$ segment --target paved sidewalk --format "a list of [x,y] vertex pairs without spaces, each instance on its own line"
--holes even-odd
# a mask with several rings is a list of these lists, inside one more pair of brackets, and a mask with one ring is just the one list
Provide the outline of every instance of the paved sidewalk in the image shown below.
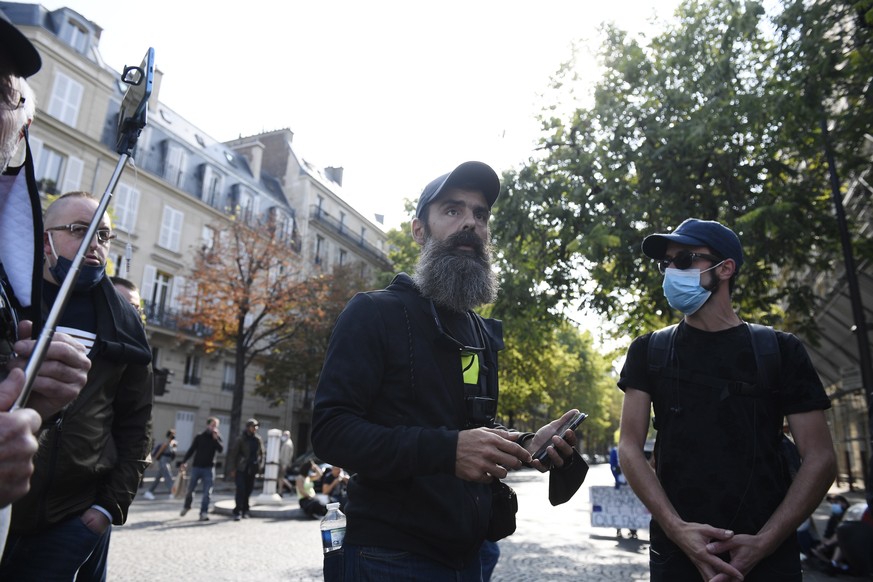
[[[308,582],[322,581],[322,555],[318,522],[292,510],[284,518],[266,517],[246,519],[236,522],[226,515],[211,513],[209,522],[198,522],[198,512],[193,510],[184,517],[179,516],[182,500],[168,500],[164,494],[153,501],[143,499],[142,490],[131,508],[128,524],[113,529],[109,561],[109,579],[113,582],[137,582],[146,579],[192,582],[236,582],[241,580]],[[587,581],[594,582],[648,580],[648,530],[639,530],[640,540],[616,539],[614,529],[591,527],[588,486],[613,484],[608,464],[592,465],[585,486],[564,506],[552,507],[547,500],[548,484],[546,476],[533,471],[515,473],[509,481],[519,495],[518,529],[515,534],[499,543],[502,554],[493,575],[492,582]],[[213,500],[221,506],[232,506],[233,488],[220,480]],[[821,572],[810,571],[804,574],[805,581],[860,580],[843,576],[833,578]],[[815,515],[823,532],[829,509],[824,502]],[[863,500],[863,494],[834,489],[854,501]],[[296,508],[296,499],[289,499],[289,507]],[[199,492],[195,498],[195,509],[199,501]]]

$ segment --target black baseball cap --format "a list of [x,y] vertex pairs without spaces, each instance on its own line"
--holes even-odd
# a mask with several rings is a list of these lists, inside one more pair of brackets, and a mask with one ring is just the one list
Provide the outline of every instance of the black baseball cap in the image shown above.
[[420,217],[422,212],[427,205],[434,201],[445,188],[458,185],[473,185],[483,193],[490,209],[498,197],[500,188],[499,178],[494,170],[486,164],[478,161],[469,161],[461,164],[452,171],[433,180],[424,188],[419,198],[415,216]]
[[664,259],[668,243],[673,242],[679,244],[694,246],[705,246],[724,259],[733,259],[736,264],[737,273],[743,263],[743,254],[741,242],[736,234],[730,229],[715,221],[690,218],[682,222],[672,233],[656,234],[649,235],[643,240],[642,247],[644,254],[656,260]]
[[27,78],[39,71],[42,63],[39,53],[30,41],[11,21],[0,8],[0,48],[12,64],[15,75]]

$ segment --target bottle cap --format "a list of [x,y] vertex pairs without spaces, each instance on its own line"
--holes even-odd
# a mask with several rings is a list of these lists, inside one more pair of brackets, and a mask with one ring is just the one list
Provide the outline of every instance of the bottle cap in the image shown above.
[[340,504],[335,502],[327,503],[326,507],[328,511],[336,509],[339,509]]

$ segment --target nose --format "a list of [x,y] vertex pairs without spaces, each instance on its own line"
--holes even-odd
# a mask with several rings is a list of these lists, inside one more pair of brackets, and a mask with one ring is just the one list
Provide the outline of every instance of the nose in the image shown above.
[[466,209],[463,216],[462,227],[463,230],[475,230],[476,226],[476,222],[475,211],[472,209]]

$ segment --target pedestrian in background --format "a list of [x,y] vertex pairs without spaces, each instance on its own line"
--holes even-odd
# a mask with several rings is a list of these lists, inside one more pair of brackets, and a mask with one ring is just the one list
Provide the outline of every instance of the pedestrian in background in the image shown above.
[[167,432],[163,441],[156,446],[152,454],[153,458],[158,465],[158,472],[151,486],[144,494],[145,498],[151,500],[155,499],[155,493],[162,478],[167,488],[169,498],[173,499],[173,485],[172,464],[176,457],[177,443],[175,436],[175,430],[171,428]]
[[240,436],[234,443],[227,458],[227,464],[230,469],[230,475],[234,478],[236,488],[233,515],[234,520],[238,521],[242,518],[248,518],[250,514],[249,498],[253,490],[256,476],[263,468],[264,464],[265,452],[263,441],[257,433],[259,422],[251,417],[246,423],[246,427]]
[[192,468],[189,476],[190,480],[183,508],[179,514],[184,517],[192,506],[193,496],[198,483],[202,481],[203,488],[199,519],[204,522],[209,520],[208,513],[214,481],[214,460],[217,453],[224,452],[223,444],[219,429],[220,421],[214,417],[208,417],[206,430],[195,437],[191,446],[186,453],[180,466],[180,472],[187,471],[187,460],[193,456]]
[[293,461],[294,455],[294,445],[290,435],[290,431],[286,430],[282,433],[280,440],[279,463],[278,481],[279,485],[279,496],[283,495],[286,488],[284,479]]

